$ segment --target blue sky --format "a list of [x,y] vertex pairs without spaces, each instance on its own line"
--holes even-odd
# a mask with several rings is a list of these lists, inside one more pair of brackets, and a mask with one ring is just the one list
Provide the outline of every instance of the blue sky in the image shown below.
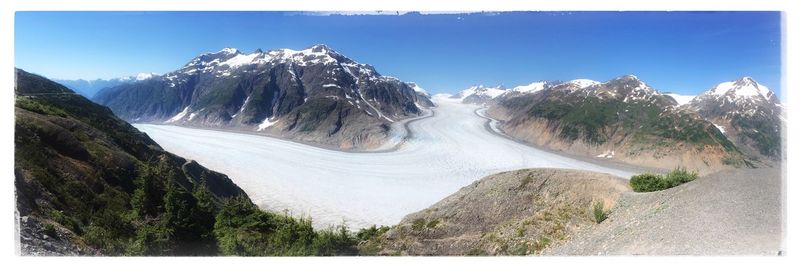
[[324,43],[356,61],[373,65],[382,74],[416,82],[432,93],[453,92],[475,84],[515,86],[541,80],[565,80],[584,78],[605,81],[626,74],[634,74],[656,89],[686,94],[697,94],[719,83],[749,75],[779,94],[781,67],[781,29],[779,12],[522,12],[424,15],[416,14],[374,16],[310,15],[293,12],[17,12],[15,24],[15,63],[17,67],[52,78],[87,79],[120,77],[143,72],[165,73],[177,69],[199,54],[233,46],[247,53],[259,48],[265,50],[281,48],[301,49],[317,43]]

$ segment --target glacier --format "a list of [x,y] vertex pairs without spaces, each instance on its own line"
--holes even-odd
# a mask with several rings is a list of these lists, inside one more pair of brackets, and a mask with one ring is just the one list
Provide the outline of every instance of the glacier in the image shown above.
[[392,225],[397,223],[407,214],[421,210],[479,179],[490,174],[517,169],[538,167],[580,169],[607,173],[626,178],[636,173],[631,170],[612,168],[553,153],[522,144],[487,130],[487,118],[478,115],[478,106],[459,103],[457,99],[434,97],[435,107],[432,116],[408,123],[411,136],[397,148],[383,152],[347,152],[325,149],[281,139],[248,134],[189,128],[168,125],[134,124],[138,129],[146,133],[167,151],[194,160],[211,169],[226,174],[249,195],[252,200],[263,209],[287,213],[294,216],[310,217],[314,226],[320,228],[344,224],[353,229],[375,225]]

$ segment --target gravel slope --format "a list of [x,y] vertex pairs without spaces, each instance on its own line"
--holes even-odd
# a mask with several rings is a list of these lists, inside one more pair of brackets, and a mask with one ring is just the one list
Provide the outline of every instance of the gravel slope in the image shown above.
[[482,177],[499,172],[524,168],[559,168],[589,170],[627,178],[637,171],[590,163],[527,146],[487,131],[485,125],[487,120],[478,116],[474,112],[477,106],[437,99],[438,107],[434,109],[434,116],[408,124],[413,136],[395,151],[379,153],[352,153],[329,150],[278,139],[235,133],[177,127],[139,124],[134,126],[145,132],[165,149],[180,156],[195,160],[209,168],[226,174],[250,196],[254,202],[267,209],[281,211],[285,209],[296,215],[311,216],[316,227],[345,223],[353,229],[375,224],[390,225],[398,223],[404,215],[423,209]]
[[699,178],[692,182],[664,191],[648,193],[638,193],[630,192],[623,194],[607,220],[599,225],[584,230],[562,245],[555,245],[545,251],[547,255],[750,255],[776,255],[782,248],[781,174],[780,169],[772,168],[730,170]]

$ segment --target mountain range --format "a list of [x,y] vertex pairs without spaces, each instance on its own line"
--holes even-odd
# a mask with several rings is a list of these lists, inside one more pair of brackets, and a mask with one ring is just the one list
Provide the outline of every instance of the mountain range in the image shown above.
[[93,97],[96,93],[105,88],[118,86],[120,85],[143,80],[158,76],[156,73],[140,73],[136,75],[117,78],[88,80],[80,79],[73,80],[65,79],[53,79],[53,81],[63,85],[72,90],[88,98]]
[[540,82],[505,90],[497,88],[482,91],[480,86],[468,88],[453,97],[467,103],[487,104],[489,115],[501,121],[499,128],[512,137],[534,144],[571,153],[611,159],[661,168],[682,166],[697,169],[716,169],[725,165],[750,166],[774,162],[780,159],[780,132],[782,108],[774,94],[764,86],[747,77],[721,84],[687,102],[686,98],[659,92],[634,76],[627,75],[604,82],[583,80]]
[[390,138],[390,123],[421,116],[426,108],[433,106],[426,92],[416,84],[381,75],[371,65],[359,63],[323,45],[315,45],[302,50],[283,49],[246,53],[230,48],[198,56],[179,69],[163,75],[140,81],[103,89],[94,96],[93,100],[109,107],[121,118],[137,123],[159,123],[211,128],[228,129],[282,137],[298,141],[342,149],[368,149],[377,147]]

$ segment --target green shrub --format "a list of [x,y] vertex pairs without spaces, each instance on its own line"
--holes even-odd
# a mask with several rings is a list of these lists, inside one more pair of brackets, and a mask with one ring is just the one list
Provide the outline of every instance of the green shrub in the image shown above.
[[213,231],[217,241],[220,255],[247,256],[298,256],[321,255],[355,255],[357,240],[347,229],[345,225],[317,231],[314,230],[310,219],[298,219],[285,215],[262,211],[246,197],[238,197],[225,200],[217,215]]
[[357,232],[356,236],[360,241],[364,241],[369,240],[382,235],[390,229],[390,227],[384,226],[377,227],[376,225],[372,225],[371,227],[363,228]]
[[604,210],[604,206],[602,202],[596,202],[593,206],[593,211],[594,221],[599,224],[607,218],[608,213]]
[[426,223],[425,219],[421,218],[417,218],[419,219],[415,219],[412,223],[412,229],[415,231],[420,231],[424,229],[426,224]]
[[664,190],[670,188],[692,181],[697,177],[697,172],[690,172],[684,168],[679,168],[675,169],[663,176],[649,173],[642,174],[634,176],[630,179],[630,185],[635,192],[648,192]]

